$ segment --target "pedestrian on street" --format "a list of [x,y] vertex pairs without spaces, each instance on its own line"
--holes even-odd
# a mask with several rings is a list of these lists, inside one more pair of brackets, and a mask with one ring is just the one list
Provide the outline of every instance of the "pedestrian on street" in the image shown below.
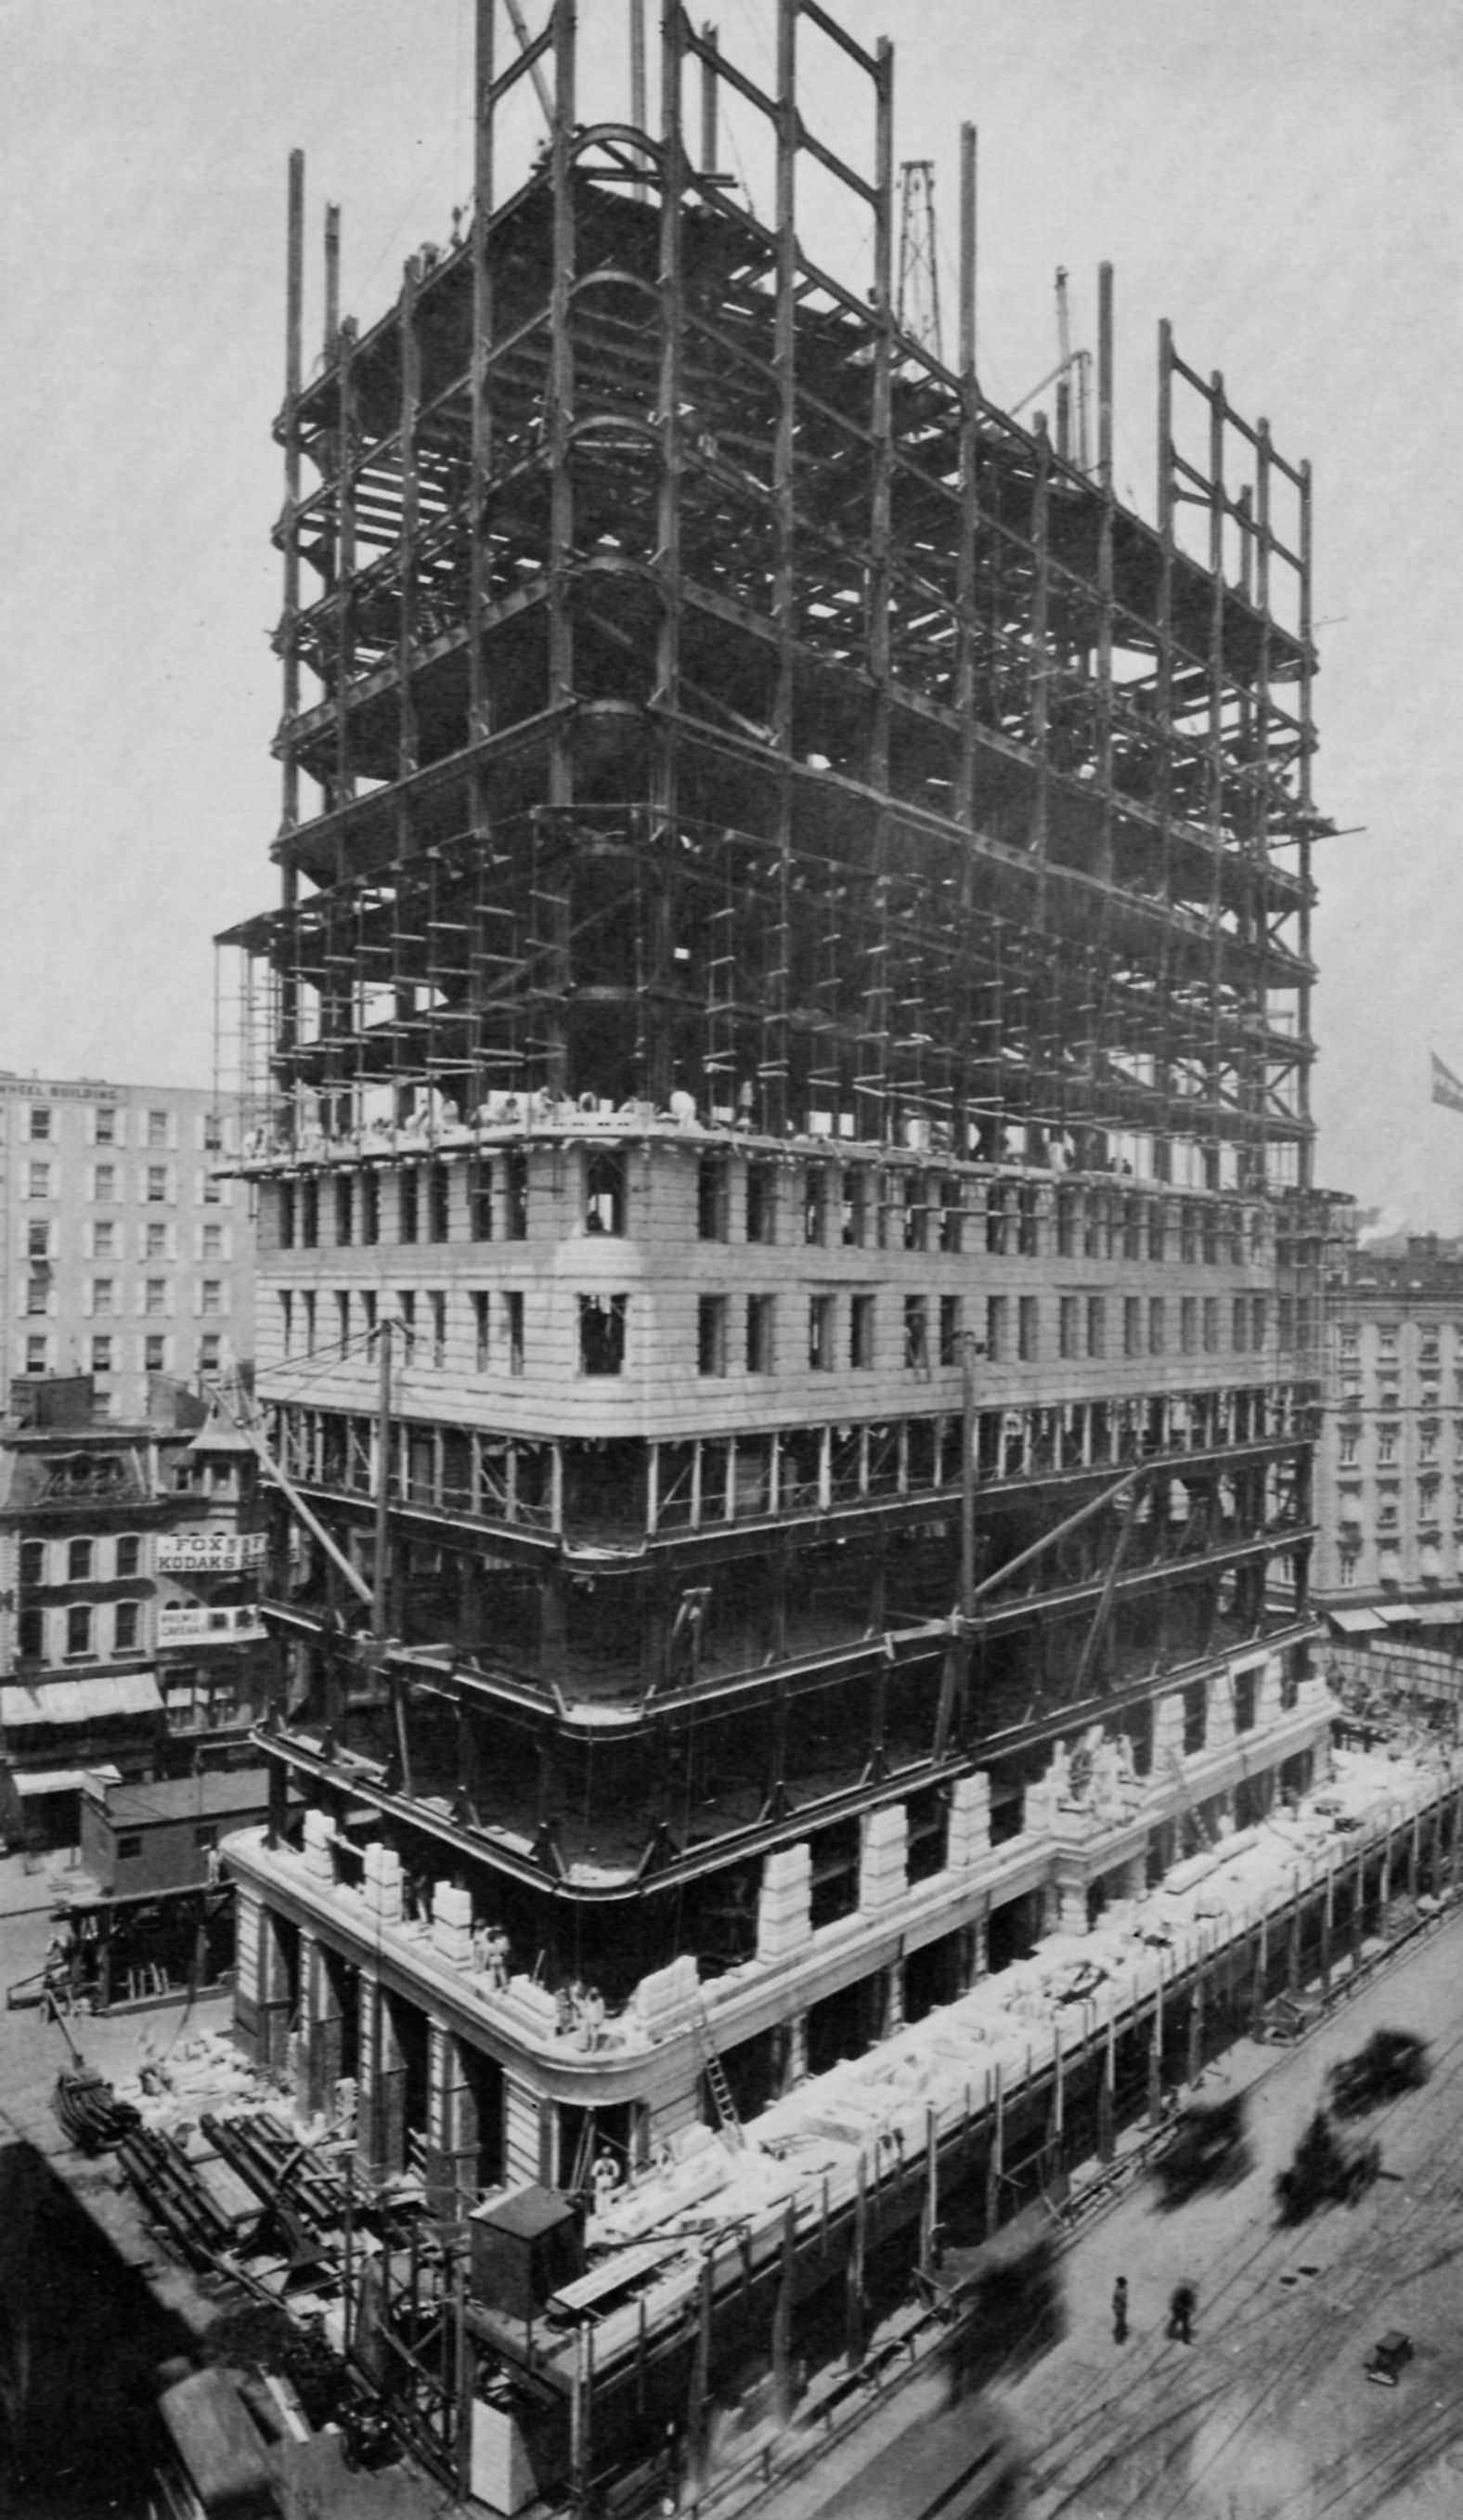
[[1169,2338],[1192,2345],[1192,2322],[1196,2300],[1195,2288],[1187,2282],[1178,2285],[1171,2295],[1170,2318],[1167,2333]]
[[1126,2276],[1120,2274],[1116,2280],[1112,2298],[1113,2335],[1115,2343],[1122,2344],[1128,2340],[1129,2330],[1129,2289]]

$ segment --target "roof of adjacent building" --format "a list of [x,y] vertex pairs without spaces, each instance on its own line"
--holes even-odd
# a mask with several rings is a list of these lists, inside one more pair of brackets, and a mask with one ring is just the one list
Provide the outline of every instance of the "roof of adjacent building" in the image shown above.
[[150,1783],[108,1785],[88,1788],[103,1802],[109,1822],[133,1829],[153,1824],[174,1824],[181,1821],[217,1819],[227,1815],[243,1816],[266,1809],[268,1798],[268,1771],[261,1767],[241,1770],[214,1770],[192,1777]]
[[0,1096],[8,1100],[52,1098],[85,1100],[146,1097],[160,1104],[171,1102],[233,1104],[238,1097],[205,1085],[188,1086],[130,1083],[91,1076],[64,1078],[46,1077],[0,1069]]
[[1347,1299],[1393,1298],[1411,1296],[1456,1299],[1463,1294],[1463,1245],[1436,1235],[1409,1237],[1404,1248],[1361,1248],[1355,1256],[1342,1291]]

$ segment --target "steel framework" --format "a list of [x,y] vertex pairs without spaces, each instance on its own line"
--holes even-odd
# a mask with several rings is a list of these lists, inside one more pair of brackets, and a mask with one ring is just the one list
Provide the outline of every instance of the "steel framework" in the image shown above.
[[[278,979],[284,1022],[256,988],[274,1077],[266,1124],[288,1131],[534,1088],[664,1102],[677,1088],[777,1133],[818,1113],[860,1140],[901,1139],[911,1122],[962,1155],[1065,1133],[1083,1158],[1210,1187],[1305,1186],[1308,1173],[1311,652],[1309,470],[1294,466],[1160,335],[1157,525],[1120,506],[1113,487],[1111,279],[1104,273],[1097,473],[1090,480],[982,395],[974,369],[973,132],[965,134],[959,364],[949,369],[895,320],[891,51],[865,52],[810,0],[781,0],[776,93],[762,91],[676,8],[665,17],[660,132],[575,120],[576,19],[563,0],[500,67],[493,6],[481,0],[477,208],[455,250],[408,263],[396,308],[363,335],[329,302],[323,373],[302,383],[302,209],[294,192],[286,447],[282,909],[233,933]],[[862,171],[814,140],[797,110],[798,49],[813,33],[857,66],[872,101],[872,163]],[[810,158],[872,218],[871,287],[862,294],[815,263],[798,235],[798,183]],[[776,143],[776,215],[765,224],[712,164],[722,91],[766,119]],[[494,199],[498,120],[525,78],[547,98],[551,138],[528,183]],[[703,77],[702,164],[687,144],[682,95],[693,66]]]

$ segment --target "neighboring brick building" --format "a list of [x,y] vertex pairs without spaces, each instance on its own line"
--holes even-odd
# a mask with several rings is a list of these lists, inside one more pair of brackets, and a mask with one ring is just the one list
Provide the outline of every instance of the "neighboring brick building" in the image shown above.
[[1328,1297],[1327,1403],[1317,1460],[1317,1541],[1313,1593],[1342,1636],[1396,1634],[1441,1644],[1447,1630],[1463,1630],[1463,1255],[1457,1245],[1427,1236],[1408,1238],[1403,1249],[1352,1250],[1333,1277]]
[[129,1780],[167,1777],[207,1758],[223,1762],[266,1703],[270,1652],[256,1607],[263,1538],[249,1529],[255,1484],[249,1445],[179,1385],[155,1376],[144,1415],[129,1425],[96,1418],[86,1376],[14,1385],[15,1414],[0,1425],[0,1833],[75,1844],[83,1775],[91,1771]]
[[146,1413],[148,1375],[165,1372],[193,1384],[248,1360],[252,1353],[253,1238],[249,1199],[240,1184],[216,1178],[213,1167],[232,1133],[214,1094],[200,1089],[120,1085],[99,1080],[46,1080],[0,1073],[0,1315],[8,1326],[0,1345],[0,1409],[15,1375],[88,1372],[102,1413],[130,1421]]

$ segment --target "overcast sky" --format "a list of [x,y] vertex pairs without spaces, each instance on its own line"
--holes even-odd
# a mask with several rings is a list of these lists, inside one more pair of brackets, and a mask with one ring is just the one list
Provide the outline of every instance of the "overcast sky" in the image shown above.
[[[211,1070],[213,931],[277,897],[266,849],[278,824],[278,666],[267,646],[281,595],[270,532],[284,489],[270,429],[283,385],[286,158],[307,152],[310,351],[319,343],[320,236],[327,198],[343,207],[343,306],[367,324],[391,300],[406,257],[469,193],[472,0],[8,0],[0,143],[7,351],[0,414],[4,649],[0,1066],[148,1082],[205,1083]],[[1156,323],[1170,316],[1181,354],[1315,471],[1318,805],[1352,833],[1319,844],[1319,1178],[1447,1231],[1463,1229],[1463,1117],[1429,1104],[1429,1047],[1463,1072],[1463,865],[1456,837],[1463,760],[1459,461],[1463,7],[1451,0],[830,0],[860,39],[897,42],[897,156],[936,160],[946,311],[953,316],[958,123],[980,126],[980,378],[998,402],[1023,399],[1056,359],[1053,270],[1070,268],[1075,340],[1094,343],[1096,264],[1117,266],[1119,491],[1153,516]],[[581,119],[622,111],[627,0],[582,0],[588,58]],[[774,0],[697,0],[734,60],[772,83]],[[802,100],[818,131],[855,149],[845,81],[812,38]],[[769,208],[751,115],[729,129],[728,160]],[[851,280],[865,241],[848,219],[817,242]]]

